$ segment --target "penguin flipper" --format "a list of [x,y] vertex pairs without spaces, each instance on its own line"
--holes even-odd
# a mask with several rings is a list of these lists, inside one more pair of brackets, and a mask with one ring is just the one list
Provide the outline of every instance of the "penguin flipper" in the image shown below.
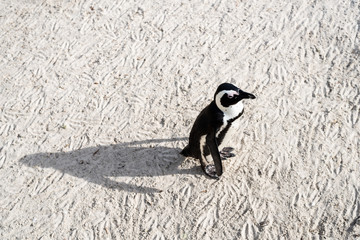
[[215,165],[211,164],[207,164],[209,165],[206,165],[203,169],[206,174],[210,177],[214,179],[219,179],[219,177],[216,172],[216,168]]
[[179,153],[185,157],[190,157],[191,155],[190,146],[188,145]]
[[223,171],[220,153],[219,152],[218,145],[216,141],[216,136],[215,131],[212,131],[211,133],[206,136],[206,143],[209,149],[215,165],[216,173],[218,177],[222,175]]

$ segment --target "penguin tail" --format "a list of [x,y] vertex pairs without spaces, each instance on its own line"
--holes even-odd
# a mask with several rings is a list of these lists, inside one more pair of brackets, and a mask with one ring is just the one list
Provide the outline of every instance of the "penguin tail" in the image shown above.
[[189,157],[191,155],[190,146],[188,145],[179,153],[185,157]]

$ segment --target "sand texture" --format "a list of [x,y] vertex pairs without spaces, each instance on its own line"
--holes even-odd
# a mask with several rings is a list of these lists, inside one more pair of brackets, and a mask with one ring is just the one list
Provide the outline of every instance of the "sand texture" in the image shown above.
[[[312,1],[308,0],[278,1],[259,0],[207,1],[20,0],[15,1],[0,0],[0,239],[325,239],[360,239],[360,1]],[[218,182],[203,175],[199,161],[182,157],[178,152],[186,145],[189,133],[196,116],[212,99],[217,86],[223,82],[230,82],[257,96],[255,100],[244,100],[245,112],[232,131],[227,145],[235,148],[236,157],[224,161],[225,172]]]

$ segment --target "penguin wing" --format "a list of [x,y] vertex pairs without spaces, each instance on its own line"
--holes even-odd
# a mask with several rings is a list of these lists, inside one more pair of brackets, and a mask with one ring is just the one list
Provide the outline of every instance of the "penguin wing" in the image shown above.
[[213,159],[216,170],[217,175],[220,176],[222,175],[223,171],[221,159],[219,151],[218,146],[216,139],[216,129],[214,128],[206,137],[206,143],[210,151],[211,155]]

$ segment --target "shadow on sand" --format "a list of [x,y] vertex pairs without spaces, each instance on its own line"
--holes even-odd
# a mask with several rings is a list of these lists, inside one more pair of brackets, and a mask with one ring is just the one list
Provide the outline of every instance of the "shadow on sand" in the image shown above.
[[[108,188],[116,189],[139,193],[148,193],[161,192],[161,190],[150,187],[139,186],[131,183],[134,177],[150,177],[179,174],[201,174],[201,167],[194,167],[190,169],[180,169],[179,167],[185,158],[179,154],[181,149],[158,146],[153,147],[152,145],[157,145],[161,143],[186,140],[186,138],[174,138],[172,139],[156,139],[117,144],[108,146],[101,146],[86,148],[68,152],[48,153],[40,153],[26,156],[21,159],[20,163],[31,167],[52,168],[64,173],[69,174],[78,178],[82,178],[89,182],[101,185]],[[110,178],[125,177],[125,182],[115,181]],[[140,145],[146,145],[145,147]]]

